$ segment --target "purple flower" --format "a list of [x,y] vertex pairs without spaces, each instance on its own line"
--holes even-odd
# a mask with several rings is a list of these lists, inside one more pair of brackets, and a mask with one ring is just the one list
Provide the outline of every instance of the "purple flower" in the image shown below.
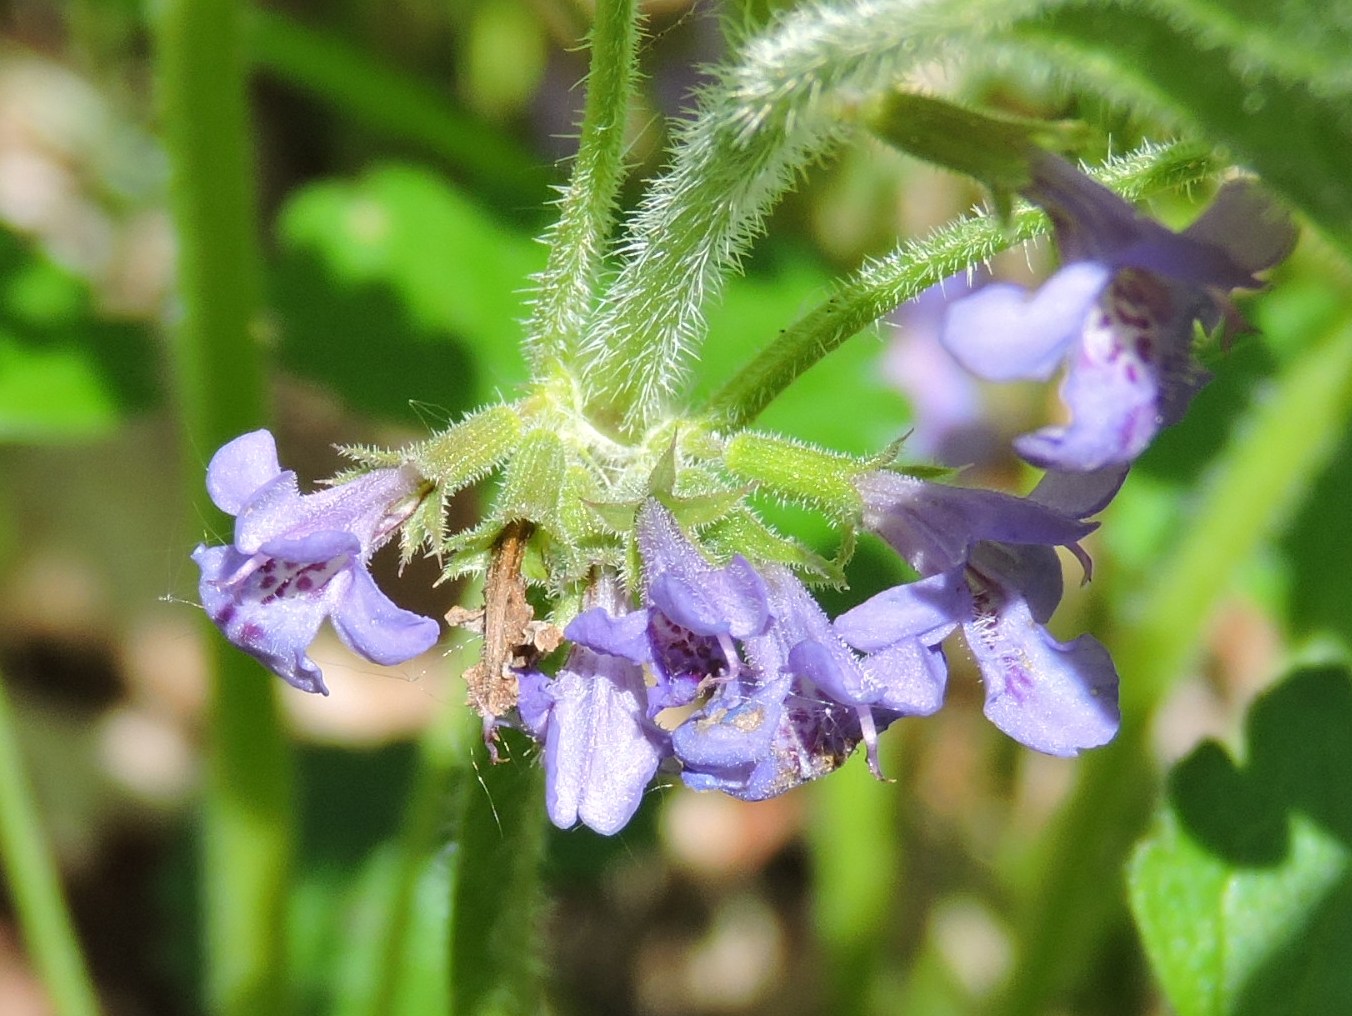
[[[577,642],[577,619],[565,632],[576,641],[559,673],[552,679],[535,670],[521,674],[518,712],[527,731],[544,744],[547,812],[554,825],[566,829],[580,821],[600,834],[612,835],[628,823],[640,804],[643,793],[662,759],[671,753],[667,737],[648,717],[648,695],[642,667],[623,656],[597,652]],[[588,596],[593,609],[621,618],[634,616],[635,611],[624,615],[625,599],[614,577],[604,576],[590,588]]]
[[[565,670],[597,669],[599,659],[614,660],[612,669],[591,675],[588,695],[605,704],[578,708],[576,753],[553,753],[546,728],[546,767],[552,785],[582,785],[590,772],[603,772],[595,800],[609,820],[623,825],[662,755],[672,753],[682,766],[684,782],[698,789],[718,789],[743,799],[760,800],[836,769],[862,740],[876,772],[876,733],[898,716],[931,713],[941,702],[944,677],[942,656],[915,640],[865,662],[844,645],[806,589],[789,571],[775,565],[758,571],[740,556],[721,567],[709,564],[666,508],[653,499],[639,511],[636,529],[647,584],[644,607],[626,613],[617,601],[583,611],[565,630],[577,647]],[[659,733],[652,721],[662,709],[694,705],[703,695],[708,697],[669,735]],[[522,715],[529,727],[537,680],[522,680],[527,702]],[[560,677],[543,687],[553,695],[553,716],[558,719]],[[573,796],[558,816],[551,795],[551,817],[570,820]],[[565,760],[569,775],[554,775],[553,759]],[[646,667],[654,684],[644,690],[640,668]],[[617,750],[624,758],[599,758]],[[560,745],[569,736],[559,727]]]
[[750,563],[739,554],[723,567],[712,566],[684,535],[670,512],[654,499],[640,509],[635,527],[646,583],[645,607],[620,615],[598,606],[583,612],[567,628],[567,637],[595,651],[621,657],[640,665],[650,665],[657,684],[650,692],[650,712],[690,703],[706,679],[736,675],[742,665],[736,641],[763,633],[770,621],[765,583]]
[[423,495],[423,480],[409,467],[377,469],[354,480],[307,495],[299,494],[294,472],[280,470],[273,436],[265,429],[243,435],[220,448],[207,469],[207,489],[216,506],[236,517],[233,545],[196,548],[192,556],[201,569],[200,596],[210,618],[232,642],[296,688],[327,694],[321,671],[305,652],[327,616],[344,644],[367,659],[384,666],[403,662],[433,646],[440,632],[436,621],[396,607],[376,586],[366,568],[370,556],[406,520]]
[[992,284],[951,306],[941,341],[965,367],[988,380],[1049,379],[1062,362],[1068,364],[1060,392],[1072,416],[1067,425],[1047,427],[1017,439],[1015,447],[1026,460],[1045,468],[1084,471],[1135,460],[1161,427],[1177,423],[1206,376],[1191,354],[1195,321],[1214,328],[1231,310],[1224,294],[1235,288],[1258,288],[1254,273],[1277,264],[1289,251],[1295,236],[1293,225],[1247,180],[1225,184],[1208,210],[1183,233],[1175,233],[1136,212],[1132,206],[1055,155],[1041,153],[1032,163],[1033,180],[1023,193],[1050,215],[1065,265],[1033,294],[1013,284]]
[[[886,472],[869,473],[855,481],[865,502],[865,525],[881,534],[924,578],[885,591],[836,618],[835,632],[869,660],[917,641],[933,648],[958,624],[980,668],[986,688],[985,715],[1005,732],[1030,747],[1053,755],[1073,755],[1082,749],[1102,745],[1113,737],[1118,726],[1117,675],[1105,648],[1089,635],[1061,644],[1043,628],[1061,599],[1062,581],[1055,545],[1078,549],[1076,543],[1095,527],[1080,518],[1105,504],[1125,472],[1118,470],[1071,480],[1055,476],[1033,493],[1047,503],[991,492],[950,487]],[[1070,509],[1066,515],[1048,505]]]

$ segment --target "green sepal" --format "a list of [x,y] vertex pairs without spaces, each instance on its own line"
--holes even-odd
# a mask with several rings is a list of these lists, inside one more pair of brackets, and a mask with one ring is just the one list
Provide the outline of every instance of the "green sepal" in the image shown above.
[[880,452],[866,460],[866,471],[885,470],[924,480],[942,482],[952,479],[961,470],[953,467],[923,463],[905,462],[905,443],[909,437],[909,433],[891,443]]
[[641,502],[637,500],[611,501],[599,500],[585,500],[582,504],[606,530],[614,534],[622,535],[630,532],[634,527],[637,512]]
[[866,125],[877,136],[914,156],[983,181],[995,191],[997,207],[1005,220],[1012,206],[1010,195],[1031,183],[1030,157],[1042,149],[1071,150],[1084,142],[1088,130],[1082,124],[977,112],[933,97],[910,92],[897,91],[866,107],[861,114]]
[[519,410],[512,405],[498,404],[471,414],[445,432],[418,444],[400,457],[399,461],[407,461],[436,484],[446,497],[487,475],[509,457],[520,439],[523,425]]
[[699,534],[699,541],[715,559],[726,560],[739,553],[754,562],[771,562],[787,566],[809,582],[837,587],[845,585],[844,563],[853,549],[852,529],[847,529],[841,557],[835,560],[827,559],[798,542],[775,531],[760,519],[749,508],[743,507],[730,512]]
[[554,539],[546,532],[540,539],[548,555],[551,589],[562,591],[572,584],[583,584],[596,564],[621,567],[623,560],[622,543],[605,519],[599,516],[595,509],[601,490],[597,477],[583,465],[575,462],[569,466],[565,480],[566,488],[560,506],[561,530],[568,535],[567,539]]
[[561,503],[568,471],[567,450],[561,438],[551,429],[539,428],[529,432],[521,439],[506,470],[502,488],[496,499],[492,515],[501,521],[527,520],[560,536],[566,535]]
[[448,496],[442,488],[436,487],[422,500],[400,530],[400,563],[402,567],[408,564],[422,547],[426,546],[436,553],[440,553],[445,537],[445,512]]
[[869,468],[869,464],[850,457],[777,436],[743,430],[728,441],[725,456],[727,467],[735,474],[771,494],[822,512],[836,521],[847,522],[857,519],[862,512],[862,501],[852,482],[855,477]]

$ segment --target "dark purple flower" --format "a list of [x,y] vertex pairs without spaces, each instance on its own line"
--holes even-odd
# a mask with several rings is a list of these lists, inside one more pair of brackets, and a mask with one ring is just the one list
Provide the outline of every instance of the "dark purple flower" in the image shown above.
[[928,715],[940,706],[946,672],[941,654],[916,639],[905,640],[864,661],[843,644],[824,613],[798,579],[780,565],[763,568],[772,621],[767,632],[743,640],[746,664],[736,676],[717,682],[711,697],[672,734],[673,751],[684,767],[683,780],[697,790],[715,789],[749,801],[771,797],[837,769],[860,742],[866,744],[871,768],[878,775],[876,734],[900,716]]
[[1033,180],[1023,193],[1051,216],[1064,266],[1033,294],[1013,284],[991,284],[950,307],[942,342],[966,368],[989,380],[1048,379],[1063,362],[1068,364],[1061,392],[1072,419],[1065,425],[1045,428],[1016,440],[1016,448],[1027,461],[1051,469],[1086,471],[1135,460],[1161,427],[1177,423],[1206,376],[1191,354],[1195,321],[1212,328],[1231,312],[1225,296],[1231,289],[1259,287],[1254,273],[1275,265],[1288,253],[1296,235],[1290,220],[1248,181],[1232,181],[1223,187],[1208,210],[1182,234],[1164,228],[1057,156],[1041,153],[1032,164]]
[[385,666],[403,662],[433,646],[439,636],[438,622],[397,607],[376,586],[366,568],[370,556],[406,520],[423,495],[423,479],[407,467],[377,469],[354,480],[306,495],[299,494],[294,472],[280,470],[273,435],[261,429],[233,440],[216,452],[207,470],[207,489],[216,506],[236,517],[233,544],[215,547],[199,545],[191,556],[201,569],[200,596],[208,615],[232,643],[300,690],[327,694],[321,671],[305,652],[327,616],[346,646],[371,661]]
[[[1105,649],[1089,635],[1061,644],[1043,628],[1061,599],[1062,581],[1055,545],[1072,547],[1095,526],[1076,517],[1101,508],[1121,480],[1121,470],[1073,480],[1054,478],[1038,490],[1049,504],[987,491],[965,490],[883,472],[867,474],[856,482],[865,503],[865,523],[885,538],[924,578],[885,591],[836,618],[835,632],[870,660],[916,641],[933,648],[958,624],[979,665],[986,685],[986,715],[1004,731],[1030,747],[1055,755],[1069,755],[1110,741],[1118,726],[1117,673]],[[1069,516],[1047,506],[1053,503],[1074,510]]]
[[[565,632],[575,642],[560,672],[552,679],[535,670],[521,674],[518,712],[527,731],[544,744],[547,812],[554,825],[567,829],[580,821],[602,835],[617,833],[632,817],[661,760],[671,753],[666,735],[648,719],[648,695],[642,667],[624,656],[596,652],[577,641],[575,622]],[[626,600],[613,576],[603,576],[589,589],[588,600],[592,608],[623,618]]]

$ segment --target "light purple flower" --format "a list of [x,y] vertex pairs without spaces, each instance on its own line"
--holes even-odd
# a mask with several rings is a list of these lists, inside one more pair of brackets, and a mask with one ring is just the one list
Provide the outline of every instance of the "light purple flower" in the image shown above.
[[[553,679],[535,670],[521,674],[518,712],[527,731],[544,745],[547,811],[553,824],[566,829],[580,821],[602,835],[615,834],[631,819],[662,759],[670,754],[669,738],[648,719],[648,695],[642,667],[628,658],[594,651],[577,641],[576,619],[565,632],[575,642],[564,665]],[[626,601],[614,576],[603,575],[588,593],[592,609],[623,618],[636,612],[625,613]]]
[[1287,255],[1296,235],[1291,221],[1248,181],[1232,181],[1223,187],[1208,210],[1183,233],[1175,233],[1138,213],[1131,205],[1056,156],[1041,152],[1032,165],[1033,180],[1023,195],[1049,212],[1064,265],[1033,294],[1013,284],[992,284],[951,306],[941,341],[965,367],[988,380],[1049,379],[1063,362],[1067,365],[1061,393],[1072,418],[1066,425],[1048,427],[1017,439],[1015,447],[1026,460],[1045,468],[1084,471],[1135,460],[1161,427],[1177,423],[1206,376],[1191,354],[1195,321],[1212,328],[1233,312],[1224,295],[1234,288],[1258,288],[1254,273],[1275,265]]
[[760,574],[739,554],[723,567],[712,566],[684,535],[669,510],[653,499],[641,507],[636,524],[637,540],[644,567],[646,591],[644,608],[621,615],[597,606],[582,613],[568,626],[567,637],[595,651],[621,657],[640,665],[650,665],[657,684],[650,692],[650,713],[689,703],[706,679],[735,675],[742,665],[736,642],[764,632],[770,620],[766,589]]
[[207,489],[216,506],[236,517],[233,544],[214,547],[199,544],[192,556],[202,572],[199,590],[204,609],[231,642],[300,690],[327,694],[321,671],[306,652],[326,616],[349,649],[383,666],[404,662],[431,647],[439,636],[438,622],[395,606],[376,586],[366,567],[371,554],[406,520],[424,494],[422,477],[407,467],[378,469],[346,483],[305,495],[299,494],[295,472],[280,470],[273,435],[261,429],[230,441],[213,456],[207,471]]
[[883,592],[836,618],[835,633],[870,659],[914,642],[933,647],[959,624],[980,667],[986,689],[985,715],[1006,733],[1032,748],[1054,755],[1069,755],[1110,741],[1118,727],[1117,674],[1105,649],[1089,635],[1061,644],[1043,628],[1063,595],[1060,564],[1054,549],[1059,544],[1078,551],[1077,542],[1095,527],[1076,516],[1101,508],[1121,480],[1122,470],[1070,480],[1055,477],[1038,490],[1048,503],[1077,509],[1069,516],[1035,500],[930,483],[885,472],[869,473],[855,481],[865,502],[865,525],[881,534],[924,578]]

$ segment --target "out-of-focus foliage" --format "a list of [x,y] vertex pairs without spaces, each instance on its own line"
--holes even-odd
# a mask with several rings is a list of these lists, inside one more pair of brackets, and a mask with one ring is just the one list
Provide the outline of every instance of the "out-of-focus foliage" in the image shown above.
[[279,216],[280,254],[273,276],[275,306],[281,331],[281,361],[293,371],[331,386],[355,406],[380,415],[408,418],[422,412],[433,421],[443,421],[526,380],[518,323],[525,313],[523,282],[543,266],[543,249],[527,236],[497,222],[463,193],[435,175],[412,166],[393,165],[371,171],[359,181],[310,184],[291,198]]
[[142,324],[109,320],[94,309],[87,284],[13,233],[0,228],[0,440],[18,442],[87,440],[111,434],[130,414],[147,409],[158,395],[159,351]]
[[1148,951],[1170,999],[1180,1016],[1331,1016],[1345,1012],[1352,989],[1352,969],[1346,961],[1346,943],[1352,939],[1352,785],[1346,780],[1352,761],[1352,679],[1344,666],[1298,669],[1254,704],[1247,718],[1244,750],[1233,756],[1215,742],[1205,742],[1176,767],[1170,779],[1168,805],[1130,864],[1132,905]]

